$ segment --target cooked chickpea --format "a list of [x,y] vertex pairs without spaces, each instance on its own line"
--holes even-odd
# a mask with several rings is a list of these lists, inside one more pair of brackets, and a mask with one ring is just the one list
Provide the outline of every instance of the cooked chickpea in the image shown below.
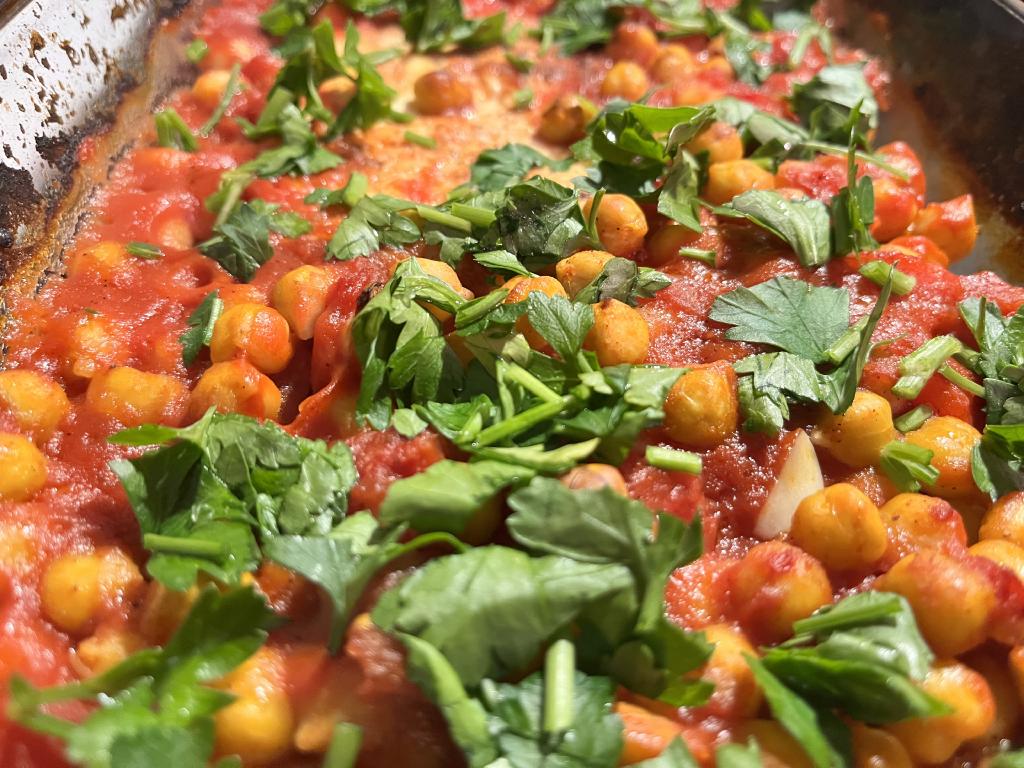
[[192,87],[192,94],[199,104],[212,110],[218,105],[227,87],[232,73],[227,69],[214,69],[202,73],[195,80]]
[[985,646],[970,654],[963,662],[983,677],[988,685],[994,700],[994,716],[992,725],[981,739],[986,742],[993,743],[1005,738],[1013,738],[1017,731],[1021,713],[1021,704],[1009,665],[1008,655],[1003,651],[992,646]]
[[446,69],[440,69],[426,74],[417,79],[414,84],[415,106],[420,113],[427,115],[438,115],[472,107],[474,100],[473,86],[466,78]]
[[704,196],[709,202],[719,205],[727,203],[744,192],[757,189],[773,189],[775,185],[774,176],[752,160],[735,160],[727,162],[716,163],[709,166],[707,183],[705,187]]
[[0,433],[0,466],[4,467],[0,475],[0,500],[13,501],[26,501],[46,484],[47,468],[46,459],[33,443],[21,435],[5,433]]
[[710,712],[724,718],[753,717],[759,709],[762,701],[762,693],[744,656],[757,656],[755,649],[742,633],[729,624],[715,624],[704,628],[706,638],[715,648],[699,674],[701,678],[713,684],[716,688],[707,706]]
[[647,322],[636,309],[615,299],[607,299],[593,305],[594,323],[584,341],[584,348],[594,351],[600,364],[607,367],[623,364],[639,364],[644,362],[647,356],[650,340]]
[[86,393],[86,404],[94,411],[114,419],[126,426],[138,426],[145,423],[159,423],[175,425],[180,422],[188,392],[184,384],[171,376],[141,371],[130,367],[117,367],[99,374],[91,380]]
[[728,123],[716,121],[687,144],[685,148],[694,155],[706,152],[709,164],[713,164],[741,160],[744,154],[744,150],[742,138],[736,128]]
[[1019,700],[1024,707],[1024,645],[1018,645],[1010,651],[1008,659],[1009,668],[1012,679],[1017,692]]
[[54,381],[43,375],[32,371],[13,369],[0,372],[0,409],[8,412],[13,418],[19,429],[30,435],[38,442],[46,442],[70,410],[70,403],[62,388]]
[[561,483],[573,490],[597,490],[606,487],[624,496],[628,495],[628,490],[624,478],[618,469],[608,464],[591,463],[578,466],[574,468],[560,478]]
[[123,245],[113,241],[102,241],[74,254],[68,262],[67,273],[69,278],[96,274],[109,279],[128,259],[128,255]]
[[326,107],[336,114],[344,109],[351,101],[357,91],[356,84],[346,76],[341,75],[329,78],[323,81],[319,88],[319,94]]
[[656,34],[649,26],[636,22],[629,21],[621,23],[617,26],[607,47],[608,54],[617,61],[627,60],[632,61],[644,66],[649,65],[659,53],[659,42]]
[[[642,209],[631,197],[619,194],[606,194],[601,198],[596,216],[596,229],[599,237],[606,250],[614,256],[629,257],[636,253],[643,245],[644,239],[648,231],[648,224]],[[585,203],[583,209],[584,216],[589,218],[591,214],[594,198],[590,198]]]
[[52,623],[60,629],[74,635],[81,635],[87,633],[102,607],[117,601],[127,602],[133,600],[144,586],[144,580],[135,563],[118,547],[107,547],[92,553],[64,555],[50,563],[41,580],[40,595],[43,612]]
[[663,266],[679,260],[680,250],[685,247],[692,247],[701,234],[679,224],[670,224],[660,228],[648,239],[647,250],[648,262],[654,266]]
[[976,491],[971,468],[971,458],[974,447],[981,439],[980,433],[971,425],[957,418],[948,416],[936,416],[929,419],[918,429],[907,434],[905,438],[908,443],[933,451],[931,465],[940,472],[938,479],[927,490],[945,498],[959,498],[974,495]]
[[978,557],[982,557],[1014,572],[1023,583],[1024,581],[1024,548],[1008,541],[995,539],[979,541],[968,549],[969,553]]
[[972,198],[968,194],[943,202],[930,204],[920,209],[908,230],[908,234],[925,236],[931,239],[948,257],[950,261],[955,261],[967,255],[973,249],[977,236],[978,230]]
[[281,393],[273,382],[244,359],[213,364],[200,378],[191,394],[189,402],[189,416],[196,420],[212,406],[225,413],[240,413],[258,418],[276,419],[281,406]]
[[176,250],[186,250],[192,248],[195,243],[195,239],[191,225],[185,218],[175,217],[167,220],[160,224],[155,235],[156,244],[166,248]]
[[690,76],[696,68],[696,64],[693,54],[684,45],[670,44],[665,46],[655,60],[652,66],[652,74],[656,82],[669,84],[678,82]]
[[278,311],[260,304],[246,303],[228,307],[217,320],[210,343],[210,356],[213,363],[223,362],[234,359],[246,359],[261,372],[269,374],[278,373],[286,367],[293,353],[288,322]]
[[607,72],[600,88],[602,95],[609,98],[617,97],[630,101],[637,101],[643,97],[651,86],[649,78],[643,67],[631,61],[619,61]]
[[886,729],[896,736],[916,763],[935,764],[947,760],[966,742],[981,736],[991,727],[995,714],[992,694],[984,678],[966,666],[955,662],[938,663],[920,684],[927,693],[950,706],[954,711],[947,715],[907,720],[889,725]]
[[157,581],[153,581],[148,584],[139,619],[139,630],[150,645],[162,645],[172,636],[186,616],[199,591],[197,586],[193,586],[187,593],[169,589]]
[[865,494],[850,484],[838,483],[827,487],[804,499],[798,505],[791,524],[790,535],[794,543],[821,561],[828,569],[838,571],[865,570],[878,560],[886,550],[887,535],[877,507]]
[[852,727],[852,736],[854,760],[854,768],[914,768],[909,756],[899,740],[884,730],[869,727],[856,722]]
[[664,427],[674,441],[696,448],[715,448],[736,431],[739,421],[739,406],[736,385],[736,376],[730,365],[710,365],[691,369],[682,375],[671,389],[664,405]]
[[886,242],[902,234],[913,221],[918,211],[917,194],[910,186],[891,177],[885,176],[873,179],[874,207],[874,221],[871,227],[871,233],[879,242]]
[[997,604],[997,598],[992,585],[984,575],[961,561],[932,550],[924,550],[904,557],[875,581],[874,588],[880,591],[895,592],[905,597],[913,610],[922,634],[938,655],[946,657],[960,654],[982,643],[988,635],[990,617]]
[[226,690],[237,698],[232,703],[214,715],[215,722],[217,753],[223,755],[238,755],[246,765],[261,766],[272,762],[284,754],[290,746],[294,724],[294,718],[290,701],[284,686],[283,660],[278,652],[264,647],[229,675],[222,683]]
[[587,250],[578,252],[558,262],[555,267],[556,277],[563,286],[569,296],[573,297],[597,277],[608,262],[614,258],[609,252],[595,250]]
[[143,647],[143,640],[137,635],[124,629],[108,626],[101,626],[96,633],[82,640],[75,649],[75,657],[87,670],[90,675],[100,674],[115,666]]
[[538,137],[544,141],[561,146],[568,146],[584,137],[586,133],[586,127],[595,116],[597,111],[592,103],[580,96],[567,94],[558,97],[542,114],[537,133]]
[[1003,539],[1024,547],[1024,491],[1015,491],[1007,494],[998,499],[983,517],[979,531],[979,537],[984,540],[993,539]]
[[718,73],[728,79],[733,79],[734,71],[728,59],[724,56],[717,55],[711,56],[704,62],[698,65],[700,70],[704,72],[709,72]]
[[[456,271],[449,265],[443,261],[420,258],[416,258],[416,263],[419,268],[428,275],[441,281],[451,288],[463,298],[469,300],[474,298],[473,293],[464,287]],[[450,314],[436,307],[428,306],[429,311],[443,322]]]
[[613,706],[613,710],[623,722],[623,747],[619,759],[619,765],[628,765],[657,757],[673,740],[681,735],[682,728],[679,724],[670,719],[639,706],[625,701],[618,701]]
[[120,363],[126,355],[126,349],[116,333],[113,325],[102,316],[90,316],[72,330],[69,346],[66,356],[67,375],[81,379],[89,379],[100,371]]
[[888,531],[891,552],[898,558],[925,549],[932,549],[948,554],[961,553],[967,547],[967,536],[961,516],[947,501],[938,498],[916,493],[901,493],[889,500],[880,509],[881,518]]
[[275,284],[272,295],[272,305],[286,320],[297,339],[306,340],[312,338],[316,321],[324,310],[329,292],[335,281],[329,270],[320,267],[304,265],[285,274]]
[[[504,288],[510,291],[504,302],[508,304],[512,304],[527,300],[530,293],[538,291],[548,296],[559,296],[563,298],[568,298],[567,294],[559,281],[553,277],[544,276],[530,278],[516,277],[505,283]],[[516,321],[516,330],[524,336],[531,347],[538,349],[546,346],[546,342],[530,323],[528,318],[525,314]]]
[[732,573],[731,601],[734,613],[749,633],[759,640],[774,643],[792,636],[792,623],[810,615],[819,608],[832,603],[833,592],[827,574],[817,559],[796,547],[779,541],[769,541],[755,545],[736,565]]
[[815,444],[824,448],[835,458],[844,464],[857,469],[876,463],[883,447],[897,437],[890,404],[885,398],[867,390],[859,389],[850,407],[841,414],[826,413],[818,422],[818,428],[813,435]]
[[761,752],[762,768],[812,768],[812,764],[806,753],[797,740],[791,736],[777,721],[754,719],[741,722],[734,731],[734,740],[740,743],[747,743],[752,739],[756,741]]

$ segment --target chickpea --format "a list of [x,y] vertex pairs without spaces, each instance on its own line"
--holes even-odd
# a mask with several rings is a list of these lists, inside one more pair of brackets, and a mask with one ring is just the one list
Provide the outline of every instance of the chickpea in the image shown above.
[[747,743],[752,739],[756,740],[760,750],[763,768],[812,768],[812,763],[799,743],[777,721],[754,719],[741,722],[734,731],[734,740],[741,743]]
[[950,261],[955,261],[967,255],[974,247],[978,230],[972,198],[967,194],[948,201],[930,204],[920,209],[907,231],[910,235],[922,235],[931,239],[948,257]]
[[91,553],[65,555],[50,563],[41,580],[40,595],[43,612],[52,623],[60,629],[74,635],[86,634],[102,608],[115,602],[129,602],[135,599],[145,583],[137,565],[118,547],[107,547]]
[[101,674],[121,662],[144,646],[142,638],[132,632],[119,628],[104,625],[98,629],[96,633],[82,640],[78,645],[75,652],[76,658],[86,669],[90,675]]
[[[463,298],[469,300],[474,299],[474,294],[463,286],[457,273],[452,267],[443,261],[420,258],[416,258],[416,264],[428,275],[441,281],[451,288]],[[428,310],[442,322],[449,317],[449,313],[436,307],[428,306]]]
[[711,713],[724,718],[753,717],[759,709],[762,701],[762,693],[754,678],[753,672],[744,656],[757,656],[755,649],[742,633],[729,624],[715,624],[704,628],[706,638],[715,648],[700,673],[700,678],[714,684],[715,690],[707,706]]
[[357,88],[355,83],[346,76],[340,75],[323,80],[319,88],[319,94],[326,107],[336,114],[345,108],[356,94]]
[[885,731],[858,723],[852,725],[852,735],[854,759],[854,768],[914,768],[910,758],[900,741]]
[[584,341],[584,347],[595,352],[600,364],[605,367],[623,364],[640,364],[646,359],[650,341],[649,331],[646,320],[637,310],[615,299],[606,299],[593,306],[594,322]]
[[671,84],[687,79],[696,69],[695,59],[689,49],[682,45],[670,44],[665,46],[655,60],[652,67],[652,74],[656,82]]
[[891,551],[895,557],[901,557],[925,549],[932,549],[947,554],[955,554],[963,552],[967,545],[967,536],[961,516],[949,503],[941,499],[916,493],[902,493],[889,500],[880,509],[881,518],[887,529]]
[[69,346],[66,356],[67,373],[71,378],[88,379],[105,369],[122,363],[127,355],[127,351],[117,334],[113,325],[102,316],[90,316],[72,330]]
[[103,241],[74,254],[68,263],[67,274],[69,278],[75,278],[95,274],[108,279],[115,274],[118,270],[128,259],[127,252],[122,244],[112,241]]
[[184,384],[171,376],[145,372],[129,367],[117,367],[99,374],[91,380],[86,393],[86,404],[94,411],[116,420],[126,426],[138,426],[145,423],[159,423],[175,425],[180,422],[188,392]]
[[769,541],[755,545],[736,565],[732,573],[732,589],[730,597],[734,614],[738,617],[748,633],[759,640],[774,643],[792,636],[792,623],[810,615],[819,608],[832,603],[833,593],[827,574],[822,566],[814,557],[794,546],[778,541]]
[[195,240],[191,225],[186,219],[179,217],[174,217],[167,220],[158,226],[155,236],[157,244],[166,248],[176,250],[187,250],[193,247]]
[[645,95],[651,85],[649,78],[643,67],[631,61],[619,61],[607,72],[599,90],[603,96],[610,98],[618,97],[630,101],[638,101]]
[[0,372],[0,410],[5,410],[12,416],[19,429],[30,435],[38,442],[46,442],[70,410],[70,403],[62,388],[48,377],[32,371],[13,369]]
[[278,373],[286,367],[292,356],[292,348],[289,325],[286,319],[274,309],[253,303],[245,303],[228,307],[217,320],[210,343],[210,359],[215,363],[236,359],[246,359],[261,371],[268,374]]
[[664,405],[664,427],[674,441],[697,448],[713,448],[721,444],[736,431],[739,421],[739,408],[735,374],[730,365],[713,365],[692,368],[679,378],[670,391]]
[[11,501],[26,501],[46,484],[47,476],[47,466],[46,459],[33,443],[20,435],[0,432],[0,466],[4,467],[0,475],[0,500]]
[[984,575],[961,561],[932,550],[923,550],[903,558],[875,581],[874,588],[881,591],[895,592],[906,598],[913,610],[923,636],[939,656],[955,656],[977,646],[987,638],[990,617],[997,605],[997,598],[992,585]]
[[988,743],[993,743],[1005,738],[1013,738],[1016,733],[1021,714],[1021,703],[1008,665],[1009,661],[1007,654],[992,647],[986,646],[970,654],[964,661],[968,666],[983,677],[988,685],[994,700],[994,716],[992,725],[981,739]]
[[474,94],[472,84],[466,78],[446,69],[440,69],[421,76],[414,82],[414,102],[417,110],[424,115],[439,115],[472,107],[474,102]]
[[193,83],[192,94],[199,104],[211,110],[217,107],[228,85],[232,73],[227,69],[213,69],[200,74]]
[[708,163],[713,164],[741,160],[744,154],[744,150],[742,138],[736,128],[728,123],[716,121],[687,144],[685,148],[695,156],[705,151],[708,156]]
[[556,277],[563,286],[570,297],[574,297],[598,276],[607,263],[614,258],[609,252],[595,250],[587,250],[578,252],[558,262],[555,266]]
[[312,338],[316,321],[324,310],[329,292],[335,281],[333,276],[327,269],[309,265],[304,265],[288,272],[277,281],[272,292],[272,305],[286,320],[297,339],[306,340]]
[[709,57],[707,61],[697,65],[702,72],[718,73],[728,79],[732,79],[734,75],[734,70],[726,57],[717,55]]
[[886,242],[902,234],[913,221],[918,211],[917,193],[909,186],[888,176],[873,179],[873,186],[875,209],[875,219],[871,227],[871,234],[881,242]]
[[898,436],[893,424],[891,407],[887,399],[867,390],[859,389],[850,407],[841,414],[826,413],[819,421],[817,430],[813,436],[815,444],[824,448],[835,458],[844,464],[857,469],[876,463],[883,447]]
[[983,517],[979,531],[979,537],[984,540],[995,539],[1003,539],[1024,547],[1024,491],[1015,491],[1007,494],[998,499]]
[[624,496],[628,496],[628,490],[625,480],[618,469],[608,464],[592,463],[578,466],[574,468],[560,478],[561,483],[572,490],[596,490],[606,487]]
[[272,762],[283,755],[290,746],[294,724],[292,708],[284,684],[284,664],[279,652],[265,646],[247,660],[221,683],[227,691],[236,697],[235,701],[214,715],[215,722],[217,753],[223,755],[238,755],[246,765],[261,766]]
[[[310,702],[302,707],[302,713],[296,723],[293,744],[300,752],[324,752],[329,746],[334,729],[338,722],[349,718],[359,684],[359,673],[352,669],[350,665],[334,663],[327,667]],[[359,614],[353,621],[349,631],[349,642],[361,635],[373,633],[372,623],[367,614]],[[364,629],[361,625],[369,622],[370,628]]]
[[[505,283],[504,288],[510,291],[504,303],[512,304],[527,300],[529,294],[538,291],[548,296],[559,296],[563,298],[568,298],[564,288],[555,278],[546,276],[532,278],[516,277]],[[516,330],[524,336],[531,347],[538,349],[543,348],[547,343],[539,333],[535,331],[525,314],[516,321]]]
[[695,232],[684,226],[676,224],[671,224],[658,229],[650,238],[647,245],[648,262],[654,266],[666,266],[680,259],[680,250],[685,247],[692,247],[699,237],[700,233]]
[[229,413],[235,412],[259,418],[277,419],[281,404],[281,393],[273,382],[244,359],[213,364],[201,377],[192,392],[189,402],[189,417],[196,420],[211,407],[216,407],[218,411]]
[[1012,680],[1017,692],[1019,701],[1024,705],[1024,645],[1018,645],[1011,650],[1008,658],[1008,662]]
[[876,506],[865,494],[853,486],[845,483],[839,483],[830,486],[802,500],[798,505],[791,524],[790,535],[794,543],[821,561],[827,569],[838,571],[866,570],[884,554],[887,544],[886,531]]
[[657,714],[637,705],[623,701],[617,701],[613,706],[613,710],[622,721],[624,742],[619,761],[619,765],[629,765],[654,758],[661,754],[673,739],[680,737],[682,730],[681,726],[673,720]]
[[[596,229],[601,242],[609,253],[615,256],[628,257],[636,253],[643,245],[644,239],[648,231],[648,226],[645,215],[639,205],[629,196],[618,194],[606,194],[601,198],[596,217]],[[590,198],[585,203],[583,209],[584,216],[589,218],[591,214],[594,198]]]
[[996,563],[1001,566],[1014,572],[1020,580],[1024,583],[1024,548],[1008,541],[995,539],[980,541],[972,546],[968,550],[971,555],[984,558]]
[[649,65],[659,53],[659,44],[657,36],[653,30],[647,25],[630,21],[626,21],[617,26],[607,47],[608,54],[616,61],[629,60],[645,66]]
[[580,96],[566,94],[558,97],[542,114],[537,133],[538,137],[544,141],[561,146],[568,146],[585,137],[587,126],[595,116],[597,111],[592,103]]
[[139,621],[139,630],[150,645],[164,645],[181,624],[198,594],[198,587],[194,586],[187,592],[172,591],[155,580],[148,584]]
[[710,165],[704,196],[709,202],[720,205],[727,203],[744,192],[756,189],[773,189],[775,185],[774,176],[755,162],[750,160],[734,160]]
[[966,742],[981,736],[991,727],[995,716],[993,697],[988,685],[983,677],[963,664],[952,662],[945,662],[935,665],[920,686],[929,694],[949,705],[954,710],[951,714],[925,718],[918,718],[895,723],[886,727],[903,745],[915,763],[934,764],[947,760]]
[[976,494],[971,468],[971,458],[974,447],[981,439],[980,433],[971,425],[957,418],[948,416],[936,416],[929,419],[918,429],[906,435],[906,442],[933,451],[931,464],[939,473],[939,477],[929,490],[943,498],[961,498]]

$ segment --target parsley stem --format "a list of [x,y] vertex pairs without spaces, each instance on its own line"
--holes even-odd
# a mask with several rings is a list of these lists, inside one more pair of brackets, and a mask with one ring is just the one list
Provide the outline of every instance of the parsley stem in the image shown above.
[[983,386],[973,381],[947,363],[945,363],[939,368],[938,372],[946,379],[970,394],[980,397],[985,397],[985,390]]
[[873,260],[861,266],[858,271],[864,277],[879,286],[883,285],[891,278],[893,292],[900,296],[904,296],[912,292],[917,282],[914,277],[898,270],[893,266],[881,260]]
[[892,392],[899,397],[909,399],[917,397],[927,382],[951,356],[962,349],[962,344],[954,336],[946,335],[930,339],[900,361],[899,370],[901,377],[892,388]]
[[469,234],[473,231],[471,222],[463,218],[436,209],[428,206],[418,205],[414,207],[418,215],[426,221]]
[[793,623],[793,629],[794,635],[820,635],[839,629],[846,629],[867,624],[877,623],[887,617],[900,613],[900,602],[887,602],[867,604],[855,609],[844,608],[843,612],[835,612],[829,607],[804,619],[799,620]]
[[323,768],[351,768],[355,765],[362,740],[362,729],[358,726],[351,723],[342,722],[335,726],[323,763]]
[[699,475],[702,470],[702,458],[698,453],[652,445],[646,447],[645,457],[648,464],[654,467],[666,470],[683,472],[688,474]]
[[839,364],[848,357],[850,353],[857,348],[861,340],[862,333],[868,322],[869,317],[865,316],[848,328],[824,353],[827,360],[835,365]]
[[396,551],[391,559],[393,560],[404,555],[430,545],[437,544],[444,544],[449,546],[458,553],[462,553],[471,548],[456,537],[447,532],[441,531],[438,531],[420,535],[403,545]]
[[519,365],[510,363],[505,372],[506,380],[516,383],[539,398],[550,403],[561,402],[562,396],[557,393]]
[[143,536],[143,544],[145,548],[157,553],[184,555],[212,559],[217,559],[223,556],[225,549],[222,543],[203,539],[179,537],[148,533]]
[[[910,177],[906,172],[870,153],[858,150],[854,153],[857,160],[877,166],[904,181],[909,181]],[[848,147],[828,143],[810,140],[800,141],[801,148],[837,156],[846,157],[848,153]]]
[[574,719],[574,704],[575,648],[569,640],[559,639],[550,646],[545,657],[543,721],[543,727],[546,734],[558,738],[572,727]]
[[496,220],[496,216],[493,210],[477,206],[473,206],[463,203],[452,203],[451,208],[452,214],[468,221],[475,225],[483,227],[487,227]]
[[894,427],[903,434],[917,429],[935,413],[930,406],[924,405],[919,405],[894,420]]
[[543,403],[528,409],[483,430],[478,434],[472,445],[473,448],[482,448],[502,441],[529,429],[538,424],[561,413],[579,402],[574,395],[564,395],[557,401]]
[[239,89],[238,87],[240,74],[240,64],[236,63],[232,68],[224,91],[220,101],[207,121],[203,124],[199,130],[199,134],[204,137],[208,137],[216,127],[225,113],[228,107]]

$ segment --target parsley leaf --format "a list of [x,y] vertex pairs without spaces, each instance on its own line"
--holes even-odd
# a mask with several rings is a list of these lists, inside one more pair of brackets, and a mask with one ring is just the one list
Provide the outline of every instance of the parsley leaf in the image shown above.
[[831,227],[828,208],[818,200],[808,199],[789,200],[774,190],[750,190],[739,195],[726,205],[712,208],[716,213],[735,218],[744,218],[774,234],[792,247],[800,263],[806,267],[817,267],[827,262],[831,254]]
[[589,304],[598,303],[606,299],[614,299],[635,307],[639,298],[651,298],[661,289],[671,284],[671,280],[664,274],[650,268],[639,267],[634,260],[616,257],[606,263],[599,274],[573,297],[574,301]]
[[438,52],[454,47],[473,49],[497,44],[502,40],[505,22],[505,12],[499,13],[480,19],[466,19],[461,0],[344,0],[344,4],[353,10],[373,16],[389,11],[398,12],[399,22],[408,40],[417,52]]
[[806,83],[794,85],[791,102],[793,109],[814,138],[847,144],[852,126],[855,130],[860,145],[867,146],[867,132],[877,126],[879,107],[873,92],[865,79],[861,63],[826,66],[818,71],[812,79]]
[[204,346],[208,346],[212,338],[215,325],[223,309],[223,301],[219,298],[217,290],[207,295],[187,319],[188,329],[178,337],[182,345],[182,361],[186,367],[191,366]]
[[338,227],[327,246],[327,255],[331,258],[344,261],[372,254],[384,245],[395,246],[408,245],[420,239],[421,235],[420,229],[413,220],[401,213],[415,207],[412,203],[382,195],[364,197],[358,200]]
[[156,114],[154,118],[159,146],[174,148],[189,152],[195,151],[198,147],[198,141],[189,127],[174,109],[169,108]]
[[883,446],[880,454],[879,465],[889,479],[902,492],[915,492],[921,489],[922,484],[931,485],[938,479],[939,471],[931,463],[933,452],[920,446],[895,440]]
[[571,161],[567,160],[555,160],[527,145],[511,143],[496,149],[489,149],[482,152],[470,167],[470,185],[482,192],[498,191],[512,185],[523,181],[528,172],[536,168],[545,167],[557,170],[565,170]]
[[198,246],[203,253],[216,261],[233,276],[244,282],[251,281],[258,268],[271,258],[273,251],[269,241],[270,230],[292,237],[306,233],[311,229],[311,225],[295,213],[278,213],[275,206],[269,205],[260,199],[242,204],[228,215],[225,221],[214,227],[214,236]]
[[502,247],[514,255],[529,268],[551,264],[588,245],[583,217],[576,192],[542,177],[535,177],[507,188],[503,202],[495,211],[494,231],[499,236]]

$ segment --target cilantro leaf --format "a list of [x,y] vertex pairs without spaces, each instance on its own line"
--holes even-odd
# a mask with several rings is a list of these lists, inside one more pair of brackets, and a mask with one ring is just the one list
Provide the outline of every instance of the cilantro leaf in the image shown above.
[[223,301],[219,298],[217,290],[207,295],[187,319],[188,329],[178,337],[182,345],[182,361],[186,367],[191,366],[204,346],[208,346],[212,338],[215,325],[223,309]]
[[726,205],[713,208],[716,213],[735,218],[744,218],[774,234],[792,247],[802,265],[808,267],[816,267],[827,262],[831,254],[830,221],[827,207],[818,200],[810,199],[789,200],[774,190],[750,190],[739,195]]

